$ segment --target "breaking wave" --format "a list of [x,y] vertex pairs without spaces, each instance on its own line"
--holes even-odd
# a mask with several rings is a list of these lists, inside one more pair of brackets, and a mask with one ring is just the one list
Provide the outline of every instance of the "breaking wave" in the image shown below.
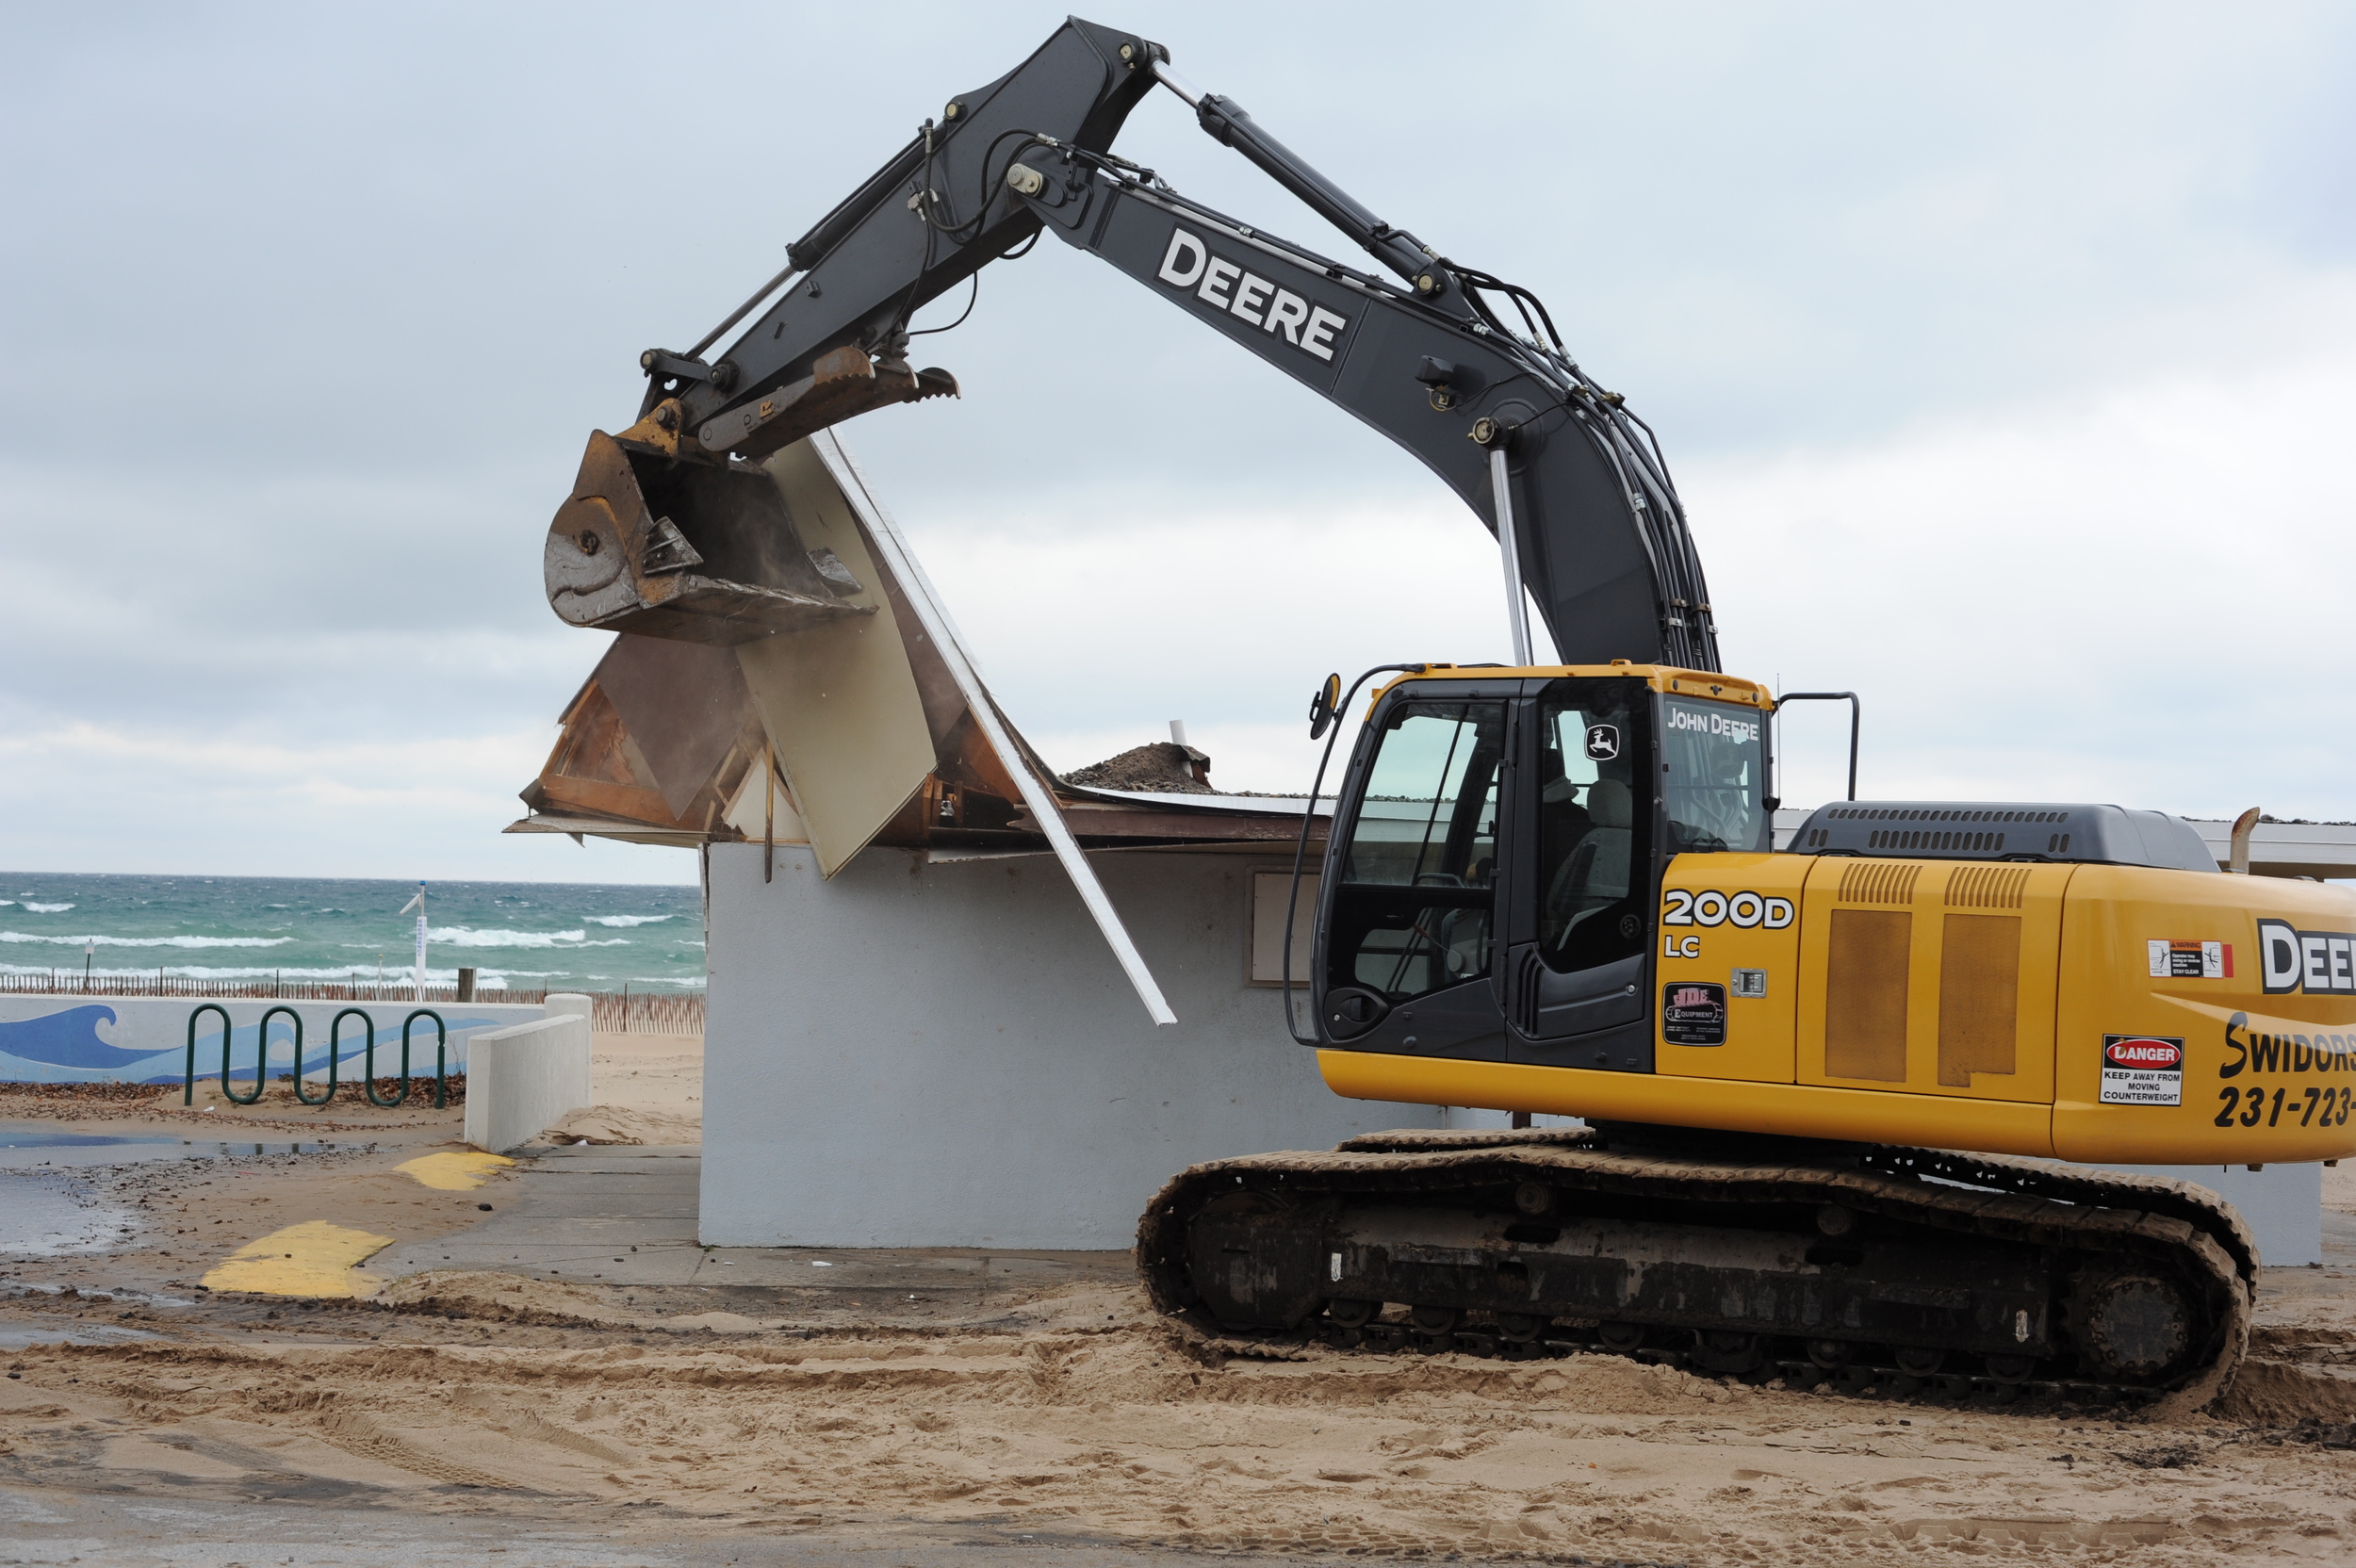
[[618,915],[583,917],[588,923],[609,927],[632,928],[642,925],[670,921],[678,917],[668,914],[659,915]]
[[0,942],[80,946],[87,943],[101,947],[152,948],[168,947],[189,949],[211,948],[264,948],[286,945],[299,939],[295,938],[207,937],[185,935],[151,938],[130,938],[101,935],[45,935],[0,931]]
[[458,947],[548,949],[630,945],[626,939],[588,940],[584,929],[552,932],[528,932],[499,929],[472,929],[464,927],[430,928],[428,932],[429,942]]
[[27,900],[21,905],[27,912],[39,914],[56,913],[68,911],[76,906],[72,903],[41,903]]
[[[270,979],[303,982],[323,982],[374,985],[380,977],[374,966],[288,967],[224,967],[175,964],[160,967],[165,977],[204,982],[250,982]],[[483,991],[506,989],[510,981],[534,972],[486,969],[479,971],[476,985]],[[156,966],[132,969],[99,966],[90,972],[94,979],[153,979],[159,972]],[[412,966],[385,966],[381,982],[388,990],[414,985]],[[0,976],[45,976],[53,972],[44,967],[0,964]],[[458,977],[457,970],[429,965],[426,972],[428,985],[451,985]]]

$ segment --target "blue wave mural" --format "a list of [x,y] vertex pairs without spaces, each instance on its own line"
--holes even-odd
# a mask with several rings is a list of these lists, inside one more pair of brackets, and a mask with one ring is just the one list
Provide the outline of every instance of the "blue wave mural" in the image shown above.
[[[118,1024],[117,1010],[104,1004],[82,1004],[29,1020],[0,1021],[0,1082],[115,1082],[158,1086],[183,1083],[188,1069],[186,1042],[160,1051],[116,1046],[100,1037],[99,1026]],[[401,1023],[380,1024],[364,1008],[366,1029],[349,1021],[335,1052],[339,1078],[367,1070],[367,1047],[374,1038],[376,1074],[388,1077],[401,1071]],[[250,1085],[266,1048],[257,1024],[237,1025],[230,1034],[230,1077]],[[194,1074],[200,1081],[222,1077],[222,1038],[220,1013],[205,1012],[196,1039]],[[293,1070],[295,1030],[287,1014],[270,1018],[266,1069],[271,1079]],[[463,1067],[465,1038],[476,1031],[503,1026],[517,1020],[445,1014],[450,1070]],[[409,1070],[413,1075],[434,1072],[436,1037],[431,1020],[421,1020],[410,1034]],[[324,1029],[306,1028],[301,1071],[307,1077],[326,1073],[330,1050]]]
[[113,1069],[148,1054],[110,1044],[97,1036],[98,1023],[114,1024],[118,1016],[113,1008],[100,1004],[86,1004],[40,1018],[18,1021],[0,1021],[0,1054],[30,1062],[76,1069]]

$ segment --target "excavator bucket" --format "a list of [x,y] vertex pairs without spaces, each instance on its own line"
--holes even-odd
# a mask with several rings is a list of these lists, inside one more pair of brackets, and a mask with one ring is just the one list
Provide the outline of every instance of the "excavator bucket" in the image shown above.
[[874,607],[845,602],[864,591],[857,577],[830,550],[807,548],[796,517],[759,461],[822,428],[875,408],[957,392],[954,377],[940,369],[912,370],[894,353],[878,363],[855,345],[822,353],[810,374],[683,432],[684,414],[673,399],[618,436],[593,432],[572,492],[550,525],[544,550],[544,578],[551,608],[570,625],[714,645],[737,645],[845,614],[874,614]]
[[757,466],[679,460],[650,444],[593,432],[572,492],[557,512],[544,544],[544,574],[549,603],[560,618],[576,626],[713,645],[733,645],[840,617],[874,614],[874,608],[847,602],[861,587],[831,552],[809,550],[777,485]]

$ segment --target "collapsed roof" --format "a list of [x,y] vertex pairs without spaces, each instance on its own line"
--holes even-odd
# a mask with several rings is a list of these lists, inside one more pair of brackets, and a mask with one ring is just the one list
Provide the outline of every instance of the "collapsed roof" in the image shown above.
[[560,718],[560,736],[539,776],[520,792],[530,814],[506,829],[695,847],[724,841],[806,843],[827,879],[875,843],[919,848],[934,858],[1057,852],[1153,1010],[1160,1002],[1078,847],[1223,847],[1292,841],[1301,825],[1298,806],[1217,797],[1173,802],[1169,795],[1207,794],[1207,757],[1167,743],[1129,753],[1062,782],[1006,721],[972,665],[929,581],[835,433],[826,429],[757,464],[731,466],[722,498],[669,495],[680,482],[657,449],[598,432],[547,543],[549,602],[565,621],[619,632]]

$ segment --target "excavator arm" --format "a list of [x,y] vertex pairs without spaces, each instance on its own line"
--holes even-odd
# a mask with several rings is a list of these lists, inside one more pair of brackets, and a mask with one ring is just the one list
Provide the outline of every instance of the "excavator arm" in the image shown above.
[[[955,388],[942,371],[932,384],[911,385],[905,359],[907,325],[915,311],[1038,233],[1039,221],[1030,209],[1001,188],[1005,167],[1035,136],[1096,153],[1107,148],[1130,111],[1154,86],[1151,71],[1135,68],[1153,47],[1142,39],[1071,18],[1018,68],[982,88],[957,95],[895,155],[788,249],[789,267],[685,355],[651,349],[640,360],[649,379],[642,417],[672,406],[682,454],[760,458],[852,413]],[[773,295],[777,296],[728,348],[708,363],[699,355]],[[860,356],[881,362],[874,379],[853,362]]]
[[[1517,584],[1536,602],[1560,659],[1579,663],[1623,659],[1711,671],[1720,663],[1705,580],[1667,467],[1647,429],[1570,359],[1534,296],[1449,258],[1379,219],[1264,131],[1233,101],[1195,90],[1175,74],[1159,44],[1073,18],[1007,76],[956,98],[877,173],[789,249],[789,267],[686,354],[652,349],[641,359],[649,383],[638,423],[616,437],[594,436],[580,483],[551,530],[547,561],[551,603],[571,622],[728,644],[828,612],[827,592],[793,552],[763,549],[771,507],[743,470],[811,432],[878,406],[957,391],[949,373],[907,364],[908,324],[914,311],[1044,231],[1100,257],[1411,450],[1499,536],[1517,661],[1535,662]],[[1346,265],[1192,202],[1108,149],[1128,114],[1157,83],[1186,101],[1206,131],[1248,158],[1357,243],[1390,277]],[[702,353],[757,310],[751,324],[716,358]],[[685,480],[671,470],[700,463],[719,471]]]

